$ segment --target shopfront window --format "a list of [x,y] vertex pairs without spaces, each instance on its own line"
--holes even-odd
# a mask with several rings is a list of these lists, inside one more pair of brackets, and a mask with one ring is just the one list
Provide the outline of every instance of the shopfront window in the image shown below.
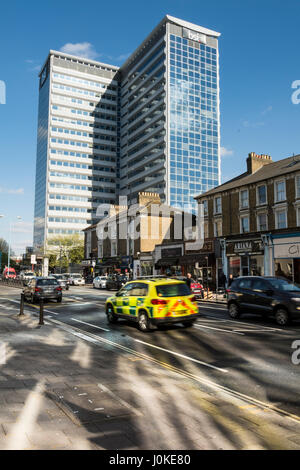
[[258,255],[256,256],[251,256],[250,259],[250,275],[257,276],[263,276],[264,274],[264,256],[262,255]]
[[291,259],[275,259],[275,276],[278,277],[282,277],[286,278],[290,280],[293,280],[293,260]]
[[240,257],[230,257],[229,260],[229,275],[232,274],[233,276],[234,277],[238,277],[240,274]]

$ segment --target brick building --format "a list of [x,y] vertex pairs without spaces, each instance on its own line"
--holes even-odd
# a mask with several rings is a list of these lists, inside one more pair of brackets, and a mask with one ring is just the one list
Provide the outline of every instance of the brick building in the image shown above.
[[222,272],[227,276],[250,275],[282,275],[296,282],[300,282],[300,155],[290,157],[274,162],[270,156],[250,153],[247,159],[247,171],[235,178],[211,190],[196,197],[198,203],[203,203],[205,216],[204,228],[205,238],[213,237],[219,240],[222,248],[220,256],[217,260],[217,265],[218,278]]
[[166,256],[162,260],[163,251],[158,261],[154,255],[156,246],[161,245],[167,247],[180,246],[180,256],[184,255],[184,241],[189,238],[184,236],[184,227],[188,227],[193,231],[196,221],[195,216],[169,206],[162,203],[158,193],[142,192],[138,194],[138,203],[132,207],[112,205],[106,215],[98,224],[92,225],[84,230],[85,238],[85,252],[86,262],[93,268],[93,272],[103,274],[116,272],[131,273],[134,277],[142,275],[150,275],[160,273],[162,267],[173,268],[174,258]]

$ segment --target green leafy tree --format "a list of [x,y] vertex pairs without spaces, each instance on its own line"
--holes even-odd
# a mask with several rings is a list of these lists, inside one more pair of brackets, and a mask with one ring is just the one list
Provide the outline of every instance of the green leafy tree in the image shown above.
[[[0,252],[2,253],[0,271],[2,272],[4,268],[4,267],[8,265],[8,257],[9,245],[7,241],[5,239],[1,238],[0,239]],[[16,264],[11,258],[10,261],[10,266],[15,268]],[[15,253],[11,250],[10,256],[13,256],[14,254]]]
[[46,251],[46,255],[49,259],[49,266],[53,271],[53,269],[61,266],[63,270],[68,269],[70,263],[74,263],[79,264],[84,258],[84,243],[83,238],[76,234],[75,235],[52,237],[48,242],[48,248]]

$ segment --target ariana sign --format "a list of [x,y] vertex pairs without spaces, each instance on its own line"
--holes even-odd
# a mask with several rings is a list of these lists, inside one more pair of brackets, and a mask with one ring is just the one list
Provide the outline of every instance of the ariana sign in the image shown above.
[[207,35],[203,34],[183,28],[183,37],[194,41],[199,42],[206,44],[206,36]]

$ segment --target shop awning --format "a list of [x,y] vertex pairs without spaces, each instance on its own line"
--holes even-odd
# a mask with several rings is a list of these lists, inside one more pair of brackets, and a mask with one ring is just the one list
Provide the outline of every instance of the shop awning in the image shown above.
[[171,257],[169,258],[164,258],[157,261],[156,266],[160,267],[177,266],[179,265],[179,259],[176,257]]

